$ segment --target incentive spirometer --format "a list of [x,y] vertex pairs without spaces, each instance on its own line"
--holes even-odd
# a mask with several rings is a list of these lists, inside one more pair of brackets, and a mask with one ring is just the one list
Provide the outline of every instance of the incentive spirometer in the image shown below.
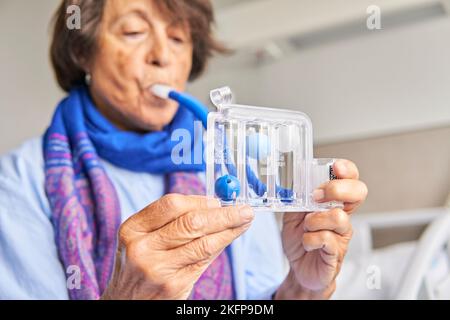
[[340,202],[316,203],[313,198],[313,191],[323,184],[336,178],[333,171],[334,159],[314,159],[313,154],[313,130],[311,120],[302,112],[291,110],[234,104],[232,90],[227,87],[212,90],[210,94],[211,101],[218,110],[210,112],[200,101],[185,93],[181,93],[163,85],[156,85],[152,87],[153,93],[162,98],[174,100],[194,113],[207,129],[206,138],[206,181],[207,195],[219,199],[224,206],[249,204],[255,211],[288,212],[304,212],[323,211],[342,206]]

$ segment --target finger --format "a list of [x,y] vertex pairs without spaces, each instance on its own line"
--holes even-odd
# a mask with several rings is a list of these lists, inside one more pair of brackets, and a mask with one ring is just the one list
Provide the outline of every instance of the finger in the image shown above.
[[233,241],[249,229],[250,224],[232,229],[229,229],[218,233],[205,236],[192,241],[185,245],[169,251],[177,259],[174,261],[176,268],[181,268],[191,266],[194,268],[201,268],[209,263],[223,250]]
[[338,254],[338,246],[337,237],[340,236],[331,231],[319,231],[315,232],[308,232],[303,235],[303,245],[306,251],[309,252],[316,250],[322,250],[326,253],[330,255],[337,256]]
[[366,185],[362,182],[358,180],[348,179],[342,180],[334,180],[327,183],[314,191],[314,198],[316,202],[340,201],[344,203],[356,203],[364,201],[367,196],[368,191]]
[[308,214],[305,218],[304,223],[304,228],[305,232],[327,231],[332,231],[340,235],[346,235],[351,231],[352,227],[350,221],[349,215],[341,209],[336,208],[329,211],[324,212],[320,212]]
[[283,224],[294,224],[297,226],[301,224],[304,220],[305,216],[310,213],[300,212],[287,212],[283,214]]
[[219,233],[226,230],[236,228],[251,223],[255,216],[252,208],[248,206],[233,207],[228,207],[190,212],[173,221],[162,228],[152,233],[152,237],[156,248],[165,250],[172,249],[179,247],[198,238],[211,234]]
[[363,202],[358,202],[356,203],[350,203],[344,204],[344,208],[343,209],[347,214],[351,215],[362,203]]
[[340,159],[335,162],[333,167],[335,175],[336,175],[338,179],[353,179],[358,180],[359,178],[359,171],[356,165],[351,161],[343,159]]
[[195,284],[205,271],[223,251],[223,249],[212,256],[210,259],[186,265],[182,265],[182,267],[176,270],[176,277],[180,279],[189,279],[190,284],[195,286]]
[[188,212],[196,210],[219,208],[221,206],[220,202],[216,199],[203,196],[187,196],[179,194],[167,194],[157,201],[151,204],[132,217],[127,222],[133,230],[133,231],[146,233],[151,232],[160,228]]

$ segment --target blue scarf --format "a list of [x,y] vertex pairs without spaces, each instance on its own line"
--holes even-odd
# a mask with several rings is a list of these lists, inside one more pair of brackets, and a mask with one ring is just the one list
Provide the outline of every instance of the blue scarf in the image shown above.
[[70,138],[81,132],[86,132],[95,147],[96,152],[100,157],[117,166],[136,172],[143,172],[155,174],[163,174],[182,171],[187,172],[195,172],[204,171],[205,165],[202,158],[202,163],[195,162],[194,155],[190,155],[191,163],[174,164],[171,158],[172,151],[179,141],[172,141],[172,133],[179,129],[186,130],[192,138],[190,150],[203,150],[201,138],[194,140],[195,134],[194,115],[185,108],[179,108],[172,122],[161,131],[142,134],[131,132],[121,131],[108,121],[98,110],[94,105],[86,87],[80,87],[71,91],[69,96],[58,106],[49,132],[57,132],[66,135]]

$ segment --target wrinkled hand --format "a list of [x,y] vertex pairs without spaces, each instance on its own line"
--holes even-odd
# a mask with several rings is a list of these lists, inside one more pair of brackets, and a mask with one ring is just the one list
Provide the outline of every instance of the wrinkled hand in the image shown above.
[[344,209],[333,209],[326,212],[308,213],[290,213],[284,215],[282,237],[284,250],[290,264],[290,272],[275,296],[276,299],[318,299],[329,298],[335,289],[335,279],[339,272],[352,235],[352,228],[349,215],[365,200],[368,191],[366,185],[359,180],[359,172],[354,163],[346,160],[338,160],[334,166],[334,170],[339,180],[334,180],[322,186],[313,193],[317,202],[340,201],[344,203]]
[[199,196],[187,196],[172,194],[163,197],[127,220],[120,228],[118,249],[114,271],[111,281],[101,299],[187,299],[198,279],[215,258],[235,239],[248,229],[254,217],[253,210],[249,207],[231,207],[221,208],[219,201]]

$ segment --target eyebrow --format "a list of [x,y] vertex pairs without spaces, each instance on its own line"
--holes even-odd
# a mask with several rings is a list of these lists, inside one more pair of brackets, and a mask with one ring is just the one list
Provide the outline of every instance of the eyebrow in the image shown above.
[[[137,16],[143,19],[149,23],[151,24],[152,20],[150,16],[145,11],[140,8],[133,8],[135,9],[131,9],[129,12],[122,14],[118,15],[112,19],[112,25],[116,25],[117,24],[122,20],[128,17],[129,16]],[[188,24],[186,27],[186,21],[180,18],[167,18],[167,22],[169,27],[182,27],[184,31],[188,34],[190,34]]]
[[113,20],[113,24],[115,24],[128,17],[129,16],[138,16],[143,19],[149,22],[151,21],[150,17],[147,14],[147,13],[139,9],[134,9],[130,11],[124,14],[123,14],[116,16]]

